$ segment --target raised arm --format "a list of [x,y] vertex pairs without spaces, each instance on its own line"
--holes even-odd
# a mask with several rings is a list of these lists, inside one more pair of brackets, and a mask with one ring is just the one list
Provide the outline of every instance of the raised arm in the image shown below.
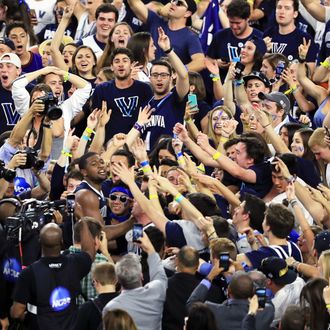
[[320,3],[320,1],[316,0],[301,0],[301,2],[311,15],[317,20],[321,22],[325,22],[326,24],[326,10],[325,6]]
[[144,23],[146,23],[148,18],[148,10],[145,4],[140,0],[128,0],[128,3],[130,7],[139,20],[140,20]]
[[[63,70],[68,71],[69,67],[68,66],[65,62],[63,57],[60,51],[60,48],[65,31],[70,22],[71,17],[74,11],[73,7],[75,6],[72,5],[65,7],[63,14],[62,19],[56,30],[54,37],[51,42],[50,47],[51,54],[53,61],[55,65]],[[79,7],[78,3],[75,7],[75,9]]]
[[176,83],[176,89],[179,97],[182,99],[188,94],[189,90],[189,79],[187,70],[184,65],[180,59],[171,47],[170,40],[161,27],[158,27],[158,35],[159,33],[158,43],[159,47],[168,55],[169,60],[175,71],[177,76]]

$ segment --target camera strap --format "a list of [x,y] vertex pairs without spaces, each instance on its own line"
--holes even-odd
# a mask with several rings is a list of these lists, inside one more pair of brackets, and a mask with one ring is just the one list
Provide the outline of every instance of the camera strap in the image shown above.
[[19,231],[18,243],[20,259],[21,263],[21,268],[22,270],[26,268],[26,266],[24,266],[23,261],[23,256],[22,239],[22,226],[20,226]]

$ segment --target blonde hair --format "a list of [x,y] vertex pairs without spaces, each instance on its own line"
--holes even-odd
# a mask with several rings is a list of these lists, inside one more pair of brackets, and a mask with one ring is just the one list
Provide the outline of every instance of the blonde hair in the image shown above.
[[[214,132],[214,128],[212,124],[212,118],[213,114],[217,111],[222,111],[226,113],[229,117],[229,119],[233,119],[233,115],[228,107],[224,106],[218,106],[214,108],[208,113],[208,119],[209,117],[208,124],[208,134],[207,134],[210,139],[213,140],[217,148],[220,141],[221,136],[215,134]],[[236,137],[236,133],[234,133],[228,138],[231,139],[235,137]]]
[[327,281],[328,280],[330,276],[330,249],[322,252],[320,257],[319,259],[322,264],[323,274],[323,279],[324,277]]

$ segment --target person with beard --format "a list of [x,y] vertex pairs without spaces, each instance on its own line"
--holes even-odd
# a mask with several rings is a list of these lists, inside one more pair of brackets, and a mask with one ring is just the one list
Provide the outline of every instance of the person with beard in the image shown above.
[[[111,119],[106,126],[106,130],[105,143],[117,133],[122,133],[127,134],[137,121],[140,107],[144,107],[151,98],[152,96],[152,90],[148,84],[132,79],[131,75],[133,59],[132,52],[126,48],[117,48],[111,55],[110,62],[115,78],[116,79],[101,84],[96,87],[92,97],[92,109],[96,108],[101,109],[102,101],[106,101],[107,105],[107,109],[112,109]],[[137,127],[141,127],[139,124]]]

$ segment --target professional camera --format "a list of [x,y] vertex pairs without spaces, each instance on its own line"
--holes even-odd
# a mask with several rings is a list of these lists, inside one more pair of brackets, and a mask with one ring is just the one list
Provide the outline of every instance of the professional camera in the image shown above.
[[22,153],[26,154],[26,164],[24,165],[19,166],[20,169],[29,169],[33,168],[38,171],[42,169],[44,166],[44,161],[38,159],[38,155],[37,151],[32,148],[28,147],[27,147],[23,150],[18,150],[15,154]]
[[5,164],[1,159],[0,162],[0,178],[4,178],[6,181],[11,182],[13,181],[16,176],[16,172],[15,170],[7,169],[5,168]]
[[62,115],[62,110],[58,105],[58,99],[50,92],[43,96],[38,98],[38,100],[40,100],[44,103],[45,107],[44,110],[43,115],[48,117],[51,120],[55,120],[59,119]]
[[5,227],[7,240],[18,242],[21,237],[31,236],[29,235],[34,231],[38,233],[44,225],[52,221],[54,211],[57,210],[63,212],[65,208],[66,201],[39,201],[35,199],[29,199],[24,201],[21,207],[14,216],[7,218],[5,222]]

